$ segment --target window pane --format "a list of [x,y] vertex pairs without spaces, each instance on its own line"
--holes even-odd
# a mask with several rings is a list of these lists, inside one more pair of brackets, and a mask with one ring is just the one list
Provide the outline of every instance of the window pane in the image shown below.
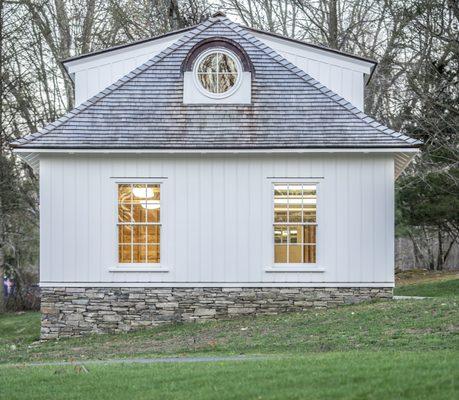
[[295,222],[300,222],[301,224],[302,218],[302,209],[301,198],[300,200],[296,199],[290,199],[289,197],[289,203],[288,207],[289,211],[288,217],[288,221],[292,223]]
[[119,262],[122,263],[131,263],[131,246],[129,245],[119,245]]
[[134,225],[133,228],[133,243],[137,244],[141,244],[146,243],[147,238],[146,233],[146,229],[147,229],[146,225]]
[[218,91],[220,93],[224,93],[231,89],[235,84],[237,79],[237,75],[235,74],[219,74],[218,79],[218,86],[219,84]]
[[274,222],[287,222],[287,198],[288,200],[287,193],[287,186],[281,185],[275,185],[274,192]]
[[304,238],[303,243],[315,244],[316,242],[316,226],[314,225],[305,225],[303,228],[304,234]]
[[144,203],[139,203],[141,204],[133,204],[133,222],[141,223],[142,222],[146,222],[146,217],[147,211]]
[[275,245],[274,248],[274,262],[277,263],[287,263],[287,246],[285,245]]
[[132,188],[132,202],[135,203],[140,203],[144,202],[147,197],[147,185],[139,184],[135,184]]
[[147,222],[160,222],[160,206],[159,202],[155,201],[151,201],[153,202],[149,204],[148,203],[146,211],[147,215]]
[[151,185],[147,185],[147,197],[148,199],[157,200],[159,201],[160,199],[160,186],[158,185],[153,185],[149,184]]
[[158,245],[152,245],[148,246],[148,251],[147,255],[148,259],[147,261],[150,263],[160,263],[160,246]]
[[303,222],[316,222],[316,206],[314,205],[309,205],[305,204],[303,210]]
[[316,246],[314,245],[305,245],[303,249],[304,258],[304,262],[307,263],[316,263]]
[[133,245],[133,263],[145,263],[146,261],[146,250],[147,246],[145,245]]
[[303,237],[302,232],[302,228],[304,228],[300,225],[296,225],[298,226],[289,226],[289,243],[291,244],[302,243]]
[[119,222],[131,222],[131,204],[120,204],[118,207],[118,218]]
[[210,73],[206,74],[198,73],[198,79],[204,89],[212,93],[218,93],[218,75],[215,73]]
[[303,222],[316,222],[316,187],[313,185],[303,185]]
[[159,244],[160,242],[160,226],[156,225],[151,225],[147,226],[147,240],[149,244]]
[[131,242],[131,236],[132,226],[128,225],[119,225],[118,228],[118,241],[121,245],[121,243],[130,244]]
[[302,185],[288,185],[288,210],[289,208],[288,221],[291,222],[301,222],[302,214]]
[[198,67],[198,73],[217,73],[219,53],[212,53],[207,56],[203,59]]
[[274,239],[275,243],[287,243],[287,226],[274,225]]
[[121,203],[127,203],[131,202],[131,185],[129,184],[122,184],[118,185],[118,202]]
[[289,253],[289,263],[301,263],[303,262],[302,255],[302,246],[300,245],[291,245],[288,247]]
[[237,74],[237,67],[235,62],[231,57],[224,53],[220,53],[218,59],[218,72],[221,73],[228,73]]

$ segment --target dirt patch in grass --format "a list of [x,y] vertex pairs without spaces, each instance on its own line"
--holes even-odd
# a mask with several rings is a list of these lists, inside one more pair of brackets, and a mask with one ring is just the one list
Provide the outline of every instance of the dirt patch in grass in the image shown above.
[[412,270],[396,272],[395,276],[396,286],[401,286],[409,284],[424,283],[441,281],[459,278],[459,271],[432,271],[424,269],[414,269]]

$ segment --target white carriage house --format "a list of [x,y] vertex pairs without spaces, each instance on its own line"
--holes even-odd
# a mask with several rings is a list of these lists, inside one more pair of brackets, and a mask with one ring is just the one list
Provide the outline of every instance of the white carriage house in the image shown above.
[[76,108],[38,132],[18,140],[13,144],[17,153],[39,171],[41,212],[40,282],[42,290],[42,338],[53,338],[87,333],[125,331],[169,321],[190,321],[248,314],[271,313],[323,307],[391,295],[394,282],[394,180],[419,148],[419,142],[385,127],[363,113],[363,91],[376,65],[374,61],[241,26],[219,13],[199,25],[161,36],[68,59],[62,62],[75,83]]

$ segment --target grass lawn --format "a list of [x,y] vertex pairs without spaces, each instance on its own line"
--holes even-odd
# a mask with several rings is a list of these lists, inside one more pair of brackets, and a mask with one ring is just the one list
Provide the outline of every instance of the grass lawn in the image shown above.
[[395,288],[394,294],[402,296],[416,296],[439,297],[451,297],[459,295],[459,278],[457,278],[457,275],[450,275],[448,278],[435,281],[430,281],[419,283],[408,283]]
[[[41,343],[37,342],[39,330],[39,313],[29,313],[0,315],[0,398],[15,399],[78,399],[126,398],[145,399],[207,399],[218,397],[222,399],[327,399],[332,398],[355,399],[443,399],[459,397],[459,322],[457,280],[453,276],[448,279],[437,279],[406,285],[396,290],[409,290],[412,295],[425,295],[426,287],[437,296],[423,300],[383,301],[341,307],[331,310],[310,310],[298,313],[195,324],[170,325],[128,334],[94,336]],[[267,359],[185,364],[149,364],[87,365],[88,374],[78,367],[29,367],[21,363],[51,360],[73,360],[170,356],[229,355],[235,354],[266,355]]]
[[144,365],[126,364],[107,366],[87,366],[87,373],[76,367],[0,368],[0,386],[5,399],[93,399],[188,399],[342,399],[430,399],[456,399],[459,390],[457,354],[446,351],[420,353],[406,352],[354,352],[313,354],[260,361],[246,361],[191,364],[156,364]]

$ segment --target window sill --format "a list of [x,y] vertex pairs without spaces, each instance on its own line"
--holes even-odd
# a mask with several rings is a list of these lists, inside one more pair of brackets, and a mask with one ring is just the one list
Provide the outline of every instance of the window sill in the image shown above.
[[124,266],[120,267],[114,267],[108,268],[109,272],[144,272],[155,273],[159,273],[170,272],[169,268],[158,266],[153,266],[141,267],[135,266],[129,267]]
[[278,265],[280,266],[265,267],[265,272],[270,273],[284,273],[288,272],[303,273],[321,273],[325,272],[325,268],[320,268],[309,265],[302,266],[298,266]]

